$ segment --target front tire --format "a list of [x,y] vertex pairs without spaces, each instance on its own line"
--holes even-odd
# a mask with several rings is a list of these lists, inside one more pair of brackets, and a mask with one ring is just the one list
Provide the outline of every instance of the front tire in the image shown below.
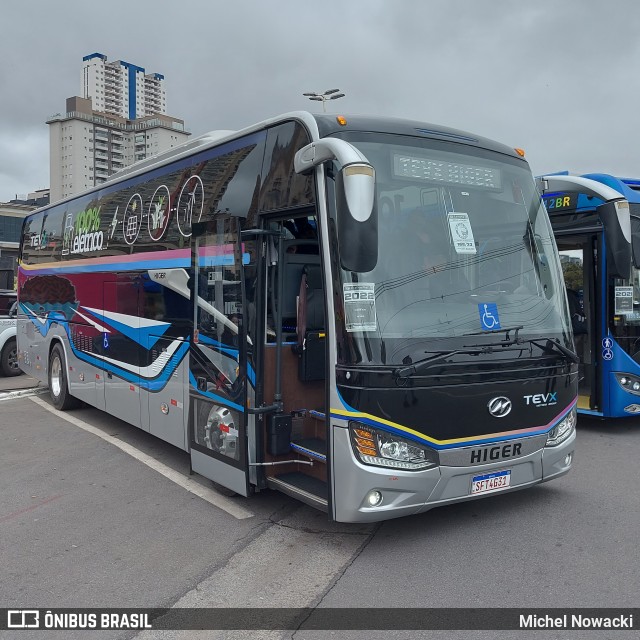
[[76,407],[78,404],[78,400],[69,394],[66,370],[66,364],[64,354],[61,346],[57,344],[52,349],[49,361],[48,379],[50,396],[53,404],[56,409],[63,411]]
[[17,348],[17,342],[15,338],[11,338],[6,343],[2,351],[0,359],[0,368],[4,376],[16,376],[22,373],[18,365]]

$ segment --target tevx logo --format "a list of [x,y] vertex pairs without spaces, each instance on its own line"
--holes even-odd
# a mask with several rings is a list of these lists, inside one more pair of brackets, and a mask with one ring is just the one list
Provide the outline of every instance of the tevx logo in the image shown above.
[[527,405],[534,405],[540,407],[553,405],[557,403],[557,392],[553,392],[553,393],[526,395],[525,394],[524,398]]

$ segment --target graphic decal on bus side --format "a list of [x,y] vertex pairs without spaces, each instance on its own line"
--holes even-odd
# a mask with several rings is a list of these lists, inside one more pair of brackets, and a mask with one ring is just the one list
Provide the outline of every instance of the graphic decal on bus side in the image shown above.
[[20,289],[20,301],[22,306],[30,315],[34,315],[42,319],[52,318],[67,321],[72,319],[78,307],[75,288],[67,278],[53,275],[42,275],[30,278],[23,283]]
[[177,224],[181,234],[185,237],[192,236],[192,226],[193,222],[199,222],[202,215],[204,203],[204,188],[203,183],[199,176],[193,175],[186,181],[181,190],[176,207]]
[[[87,363],[109,372],[150,391],[157,391],[163,388],[188,351],[190,341],[182,335],[166,341],[163,349],[156,355],[152,352],[157,342],[170,327],[170,323],[80,305],[77,299],[75,287],[69,279],[52,275],[37,275],[25,281],[20,290],[20,307],[43,337],[47,336],[52,326],[56,324],[63,328],[69,340],[69,344],[75,356]],[[117,335],[142,347],[142,361],[128,362],[110,354],[111,344]],[[136,354],[136,350],[125,345],[121,353]]]
[[143,207],[142,199],[139,193],[135,193],[130,199],[125,210],[123,221],[123,234],[125,242],[130,245],[133,245],[139,234],[142,223]]
[[[69,200],[56,203],[28,218],[25,228],[23,246],[23,265],[69,263],[79,258],[99,259],[102,255],[127,256],[141,244],[147,249],[157,243],[159,249],[182,249],[189,246],[194,224],[234,210],[238,197],[237,176],[244,166],[251,167],[243,162],[255,152],[256,163],[261,160],[259,152],[267,135],[264,131],[209,149],[146,172],[107,181],[93,191]],[[259,200],[261,185],[259,181],[251,186],[256,207]]]
[[169,191],[166,185],[161,185],[156,190],[153,195],[149,204],[149,209],[147,214],[148,222],[148,231],[150,236],[153,241],[159,241],[163,236],[168,226],[169,222],[171,198]]

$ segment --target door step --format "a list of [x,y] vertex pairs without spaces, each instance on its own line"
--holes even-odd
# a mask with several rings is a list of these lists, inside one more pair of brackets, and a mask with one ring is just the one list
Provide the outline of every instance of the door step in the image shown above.
[[314,419],[324,421],[326,417],[325,413],[321,411],[312,409],[308,411],[308,415]]
[[276,477],[267,477],[267,487],[280,491],[305,503],[313,507],[326,512],[328,511],[328,498],[327,483],[315,478],[299,472],[293,472],[280,475]]
[[326,463],[326,456],[327,450],[326,441],[319,438],[298,438],[295,442],[291,441],[290,446],[293,451],[319,461]]

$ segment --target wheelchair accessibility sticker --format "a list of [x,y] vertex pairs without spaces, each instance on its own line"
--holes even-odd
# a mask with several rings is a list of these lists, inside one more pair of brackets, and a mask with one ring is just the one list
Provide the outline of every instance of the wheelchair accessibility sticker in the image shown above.
[[493,303],[480,303],[478,306],[482,330],[490,331],[491,330],[497,330],[501,329],[498,311],[497,304]]

